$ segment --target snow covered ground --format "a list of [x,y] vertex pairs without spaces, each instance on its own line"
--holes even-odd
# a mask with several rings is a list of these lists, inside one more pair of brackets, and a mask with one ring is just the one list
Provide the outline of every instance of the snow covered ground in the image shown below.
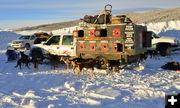
[[6,50],[8,43],[12,41],[10,40],[14,40],[17,39],[20,35],[14,32],[8,31],[0,31],[0,41],[1,45],[0,46],[0,50]]
[[[11,62],[7,62],[5,52],[7,43],[16,38],[20,35],[12,32],[8,32],[2,31],[0,33],[0,95],[0,107],[5,108],[164,108],[165,102],[165,93],[180,93],[180,72],[176,71],[162,70],[160,67],[166,63],[172,61],[176,61],[180,62],[180,51],[174,52],[171,57],[160,57],[160,60],[149,59],[149,57],[145,62],[145,69],[141,71],[135,71],[132,65],[116,73],[112,76],[106,76],[106,70],[95,70],[96,78],[91,78],[88,74],[89,70],[83,70],[83,74],[79,79],[76,74],[72,73],[71,70],[65,70],[65,65],[59,64],[57,70],[52,70],[47,60],[47,63],[40,65],[38,72],[34,72],[33,66],[31,64],[31,70],[24,67],[20,70],[19,68],[15,68],[16,61]],[[169,34],[173,35],[173,29],[171,32],[165,31],[160,34],[170,35]],[[176,37],[180,36],[180,31],[175,29],[176,35],[175,33]]]

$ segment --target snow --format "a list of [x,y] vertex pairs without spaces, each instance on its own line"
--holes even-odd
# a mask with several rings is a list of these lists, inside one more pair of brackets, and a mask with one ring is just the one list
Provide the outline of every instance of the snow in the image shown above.
[[152,23],[142,24],[145,25],[146,25],[149,31],[154,31],[155,33],[160,35],[161,36],[171,36],[176,37],[180,39],[180,33],[179,35],[180,29],[180,20],[176,20],[178,21],[170,21],[166,22]]
[[1,52],[2,50],[7,48],[8,44],[9,42],[10,44],[11,40],[14,40],[18,38],[19,36],[20,38],[20,34],[14,33],[16,32],[8,31],[0,31],[0,40],[2,44],[2,42],[5,43],[0,45],[0,48]]
[[[175,52],[169,57],[160,57],[160,60],[156,60],[148,58],[144,63],[140,65],[140,68],[131,65],[124,69],[118,71],[111,76],[106,76],[106,70],[95,69],[95,78],[90,78],[89,73],[90,70],[83,70],[83,74],[80,78],[70,70],[66,70],[64,64],[59,64],[57,70],[51,70],[51,66],[48,64],[48,60],[46,63],[40,65],[38,72],[34,72],[33,65],[30,65],[31,69],[24,67],[21,69],[13,67],[16,65],[16,61],[8,62],[5,53],[6,47],[8,42],[17,38],[19,35],[14,32],[10,31],[0,31],[0,44],[1,42],[0,51],[0,90],[0,107],[5,108],[71,108],[134,108],[163,108],[165,104],[165,93],[180,93],[180,72],[178,71],[162,70],[160,67],[166,63],[172,61],[180,61],[180,51]],[[179,29],[176,29],[161,29],[162,32],[158,34],[170,35],[173,36],[173,34],[178,37],[180,33]],[[179,24],[179,21],[178,24],[170,23],[174,26]],[[176,31],[174,32],[167,32],[169,31]]]

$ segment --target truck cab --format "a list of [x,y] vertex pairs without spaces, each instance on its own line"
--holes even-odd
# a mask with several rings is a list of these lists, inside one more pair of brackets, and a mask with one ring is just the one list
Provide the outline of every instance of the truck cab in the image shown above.
[[178,47],[179,45],[179,40],[177,40],[177,39],[173,37],[163,36],[161,37],[154,33],[155,32],[149,31],[151,33],[152,39],[152,45],[154,45],[158,43],[168,43],[172,46],[170,47]]
[[38,48],[36,47],[41,48],[41,50],[45,53],[49,53],[54,55],[63,56],[76,56],[76,40],[74,39],[72,34],[61,34],[57,35],[54,35],[50,37],[47,41],[41,44],[36,45],[33,47]]
[[158,50],[160,53],[160,55],[164,56],[169,54],[171,51],[179,49],[179,40],[173,37],[163,36],[161,36],[161,37],[156,34],[152,31],[148,31],[149,34],[152,38],[152,48],[151,46],[150,50]]

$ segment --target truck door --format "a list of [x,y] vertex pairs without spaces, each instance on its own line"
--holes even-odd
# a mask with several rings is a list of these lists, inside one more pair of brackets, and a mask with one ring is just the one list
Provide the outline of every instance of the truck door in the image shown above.
[[151,32],[152,38],[152,44],[155,44],[159,42],[159,36],[157,35],[153,32]]
[[33,46],[34,42],[35,38],[36,40],[36,36],[35,35],[31,35],[30,38],[29,42],[31,46],[32,44]]
[[159,41],[159,36],[157,35],[153,32],[151,32],[152,40],[152,44],[151,48],[155,49],[156,47],[156,45]]
[[46,42],[45,47],[45,49],[48,50],[49,53],[56,55],[58,55],[58,51],[60,48],[60,42],[61,36],[60,35],[56,35],[52,37]]
[[64,35],[60,38],[62,38],[61,41],[62,39],[60,51],[60,55],[67,55],[72,56],[76,56],[76,49],[75,40],[72,35]]

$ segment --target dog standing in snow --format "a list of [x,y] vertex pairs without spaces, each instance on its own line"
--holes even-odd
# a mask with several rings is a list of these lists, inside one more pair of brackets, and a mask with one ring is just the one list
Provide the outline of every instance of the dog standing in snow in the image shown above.
[[20,52],[21,58],[17,61],[17,65],[14,67],[19,67],[21,69],[22,64],[25,64],[26,67],[30,69],[29,64],[31,61],[28,55],[24,54],[24,52]]
[[78,66],[78,72],[77,73],[79,78],[83,69],[84,68],[91,69],[91,74],[90,72],[91,77],[94,77],[95,76],[94,72],[93,72],[95,67],[96,61],[96,59],[88,59],[84,61],[79,62],[81,61],[77,61],[76,63]]
[[66,65],[66,69],[69,69],[69,66],[72,65],[72,70],[75,74],[75,70],[78,66],[78,63],[85,62],[85,59],[79,58],[72,58],[68,56],[69,57],[61,57],[60,61],[63,61]]

